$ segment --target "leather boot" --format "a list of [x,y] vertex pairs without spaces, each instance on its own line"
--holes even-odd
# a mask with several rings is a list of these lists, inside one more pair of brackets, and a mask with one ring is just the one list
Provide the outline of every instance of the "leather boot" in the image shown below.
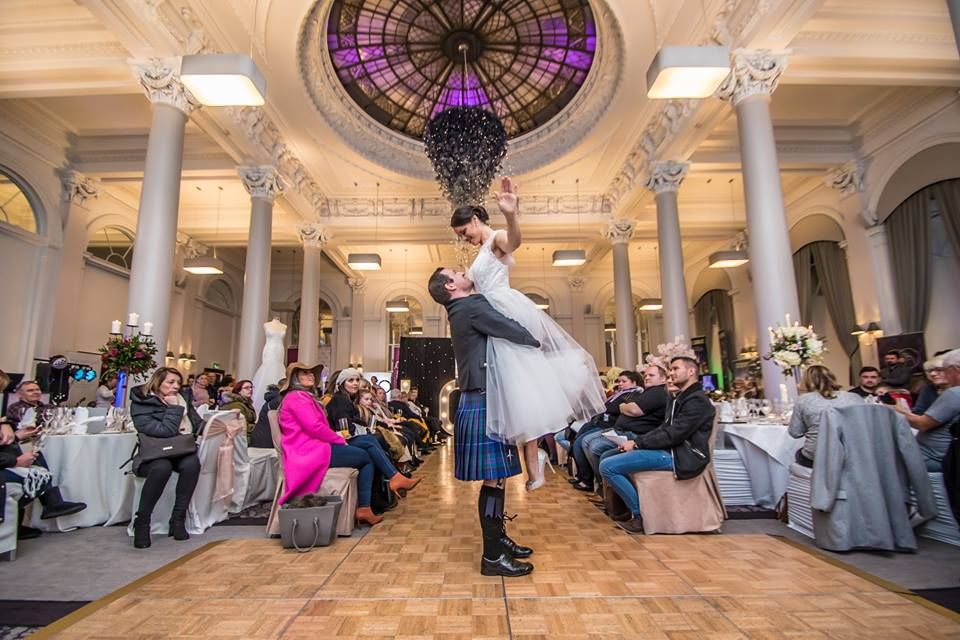
[[355,516],[358,523],[365,523],[371,525],[377,524],[383,520],[383,516],[378,516],[374,514],[370,507],[358,507],[355,513]]
[[81,502],[70,502],[63,499],[58,487],[50,487],[39,496],[39,500],[43,506],[43,510],[41,515],[41,519],[50,519],[71,515],[86,509],[87,505]]
[[181,541],[188,540],[190,537],[185,525],[186,517],[186,512],[174,511],[169,522],[169,526],[168,537],[171,536],[176,540]]
[[404,498],[407,492],[417,486],[422,479],[423,478],[410,479],[412,478],[407,478],[398,472],[389,480],[389,489],[400,498]]
[[534,568],[532,564],[516,560],[512,558],[507,554],[503,553],[495,560],[490,560],[483,556],[481,563],[481,575],[487,576],[520,577],[528,574],[532,572]]
[[151,546],[150,527],[150,515],[144,516],[137,514],[133,522],[134,540],[134,547],[138,549],[148,548]]
[[505,528],[505,523],[508,519],[512,520],[513,517],[507,518],[505,515],[502,520],[501,531],[499,542],[503,551],[512,558],[516,559],[530,557],[533,553],[533,549],[525,546],[520,545],[511,539],[508,535]]
[[626,507],[620,497],[608,483],[603,485],[603,498],[604,512],[612,519],[617,522],[625,522],[631,518],[630,511]]
[[18,526],[17,539],[22,540],[33,539],[41,536],[42,532],[41,530],[24,524],[24,512],[25,510],[23,506],[18,506]]

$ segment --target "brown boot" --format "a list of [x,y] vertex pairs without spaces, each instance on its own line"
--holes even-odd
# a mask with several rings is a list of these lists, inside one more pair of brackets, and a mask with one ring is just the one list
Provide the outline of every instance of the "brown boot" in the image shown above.
[[615,491],[607,482],[603,487],[603,498],[604,512],[613,520],[619,522],[624,522],[630,519],[631,515],[629,509],[627,509],[619,495]]
[[405,498],[407,492],[415,487],[423,478],[408,478],[397,472],[389,481],[389,489],[401,498]]
[[355,516],[358,523],[361,524],[365,523],[370,525],[374,525],[380,523],[384,517],[374,514],[370,507],[359,507],[356,511]]

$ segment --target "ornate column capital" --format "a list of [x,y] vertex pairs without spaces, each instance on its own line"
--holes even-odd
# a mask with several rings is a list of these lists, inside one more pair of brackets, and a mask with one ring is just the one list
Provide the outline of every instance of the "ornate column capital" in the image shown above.
[[88,177],[74,170],[67,170],[62,173],[61,178],[64,190],[64,200],[68,202],[83,205],[90,199],[97,199],[99,196],[101,184],[98,179]]
[[824,178],[824,182],[827,186],[840,191],[844,195],[848,195],[855,192],[863,192],[865,189],[865,167],[863,162],[859,160],[852,160],[830,171]]
[[671,160],[655,162],[650,165],[649,177],[646,182],[645,187],[656,195],[667,192],[677,192],[677,191],[689,168],[689,163],[685,162]]
[[636,226],[634,220],[624,219],[614,219],[609,222],[607,229],[604,230],[604,237],[613,245],[628,243],[632,237],[633,232]]
[[575,293],[583,290],[586,283],[586,279],[582,276],[576,275],[567,278],[567,284],[570,291]]
[[302,244],[306,247],[321,249],[326,245],[329,240],[328,232],[322,227],[313,223],[305,223],[300,226],[298,232],[299,238]]
[[731,56],[732,69],[730,74],[717,91],[717,95],[722,99],[731,101],[735,107],[746,98],[757,95],[770,95],[775,91],[780,77],[787,66],[788,56],[786,52],[775,52],[765,49],[754,50],[744,49],[736,49]]
[[351,289],[354,295],[358,295],[364,293],[367,283],[367,278],[359,276],[357,277],[353,277],[347,278],[347,284]]
[[177,244],[178,249],[184,258],[191,259],[207,255],[208,247],[190,236],[182,235],[178,233]]
[[281,176],[275,167],[271,165],[261,165],[257,166],[238,166],[238,171],[245,188],[252,198],[262,198],[272,202],[283,193],[286,187]]
[[178,67],[173,61],[155,58],[147,62],[135,64],[135,72],[148,97],[152,103],[166,104],[177,108],[188,116],[200,106],[179,79]]

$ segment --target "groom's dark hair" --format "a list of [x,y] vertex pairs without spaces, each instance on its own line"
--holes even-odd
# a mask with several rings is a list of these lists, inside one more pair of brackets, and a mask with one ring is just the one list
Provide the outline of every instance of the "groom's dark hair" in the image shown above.
[[443,272],[446,267],[440,267],[435,270],[428,281],[428,290],[433,300],[439,304],[445,305],[450,301],[451,297],[450,292],[446,289],[446,285],[454,280]]

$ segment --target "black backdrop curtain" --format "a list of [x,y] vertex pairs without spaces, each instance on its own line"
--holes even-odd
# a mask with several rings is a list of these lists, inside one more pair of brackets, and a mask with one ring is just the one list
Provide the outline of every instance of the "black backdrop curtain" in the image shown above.
[[455,377],[455,362],[451,338],[434,338],[402,337],[400,344],[399,378],[411,380],[411,386],[419,389],[418,402],[429,407],[431,416],[440,417],[438,401],[441,387]]
[[735,331],[733,306],[728,292],[720,289],[713,289],[703,294],[694,306],[694,319],[697,335],[706,336],[708,345],[710,341],[712,322],[712,317],[716,316],[718,327],[723,333],[723,340],[725,344],[721,344],[721,354],[725,353],[728,357],[720,363],[723,368],[725,381],[733,379],[729,376],[733,370],[733,365],[732,361],[735,357]]

